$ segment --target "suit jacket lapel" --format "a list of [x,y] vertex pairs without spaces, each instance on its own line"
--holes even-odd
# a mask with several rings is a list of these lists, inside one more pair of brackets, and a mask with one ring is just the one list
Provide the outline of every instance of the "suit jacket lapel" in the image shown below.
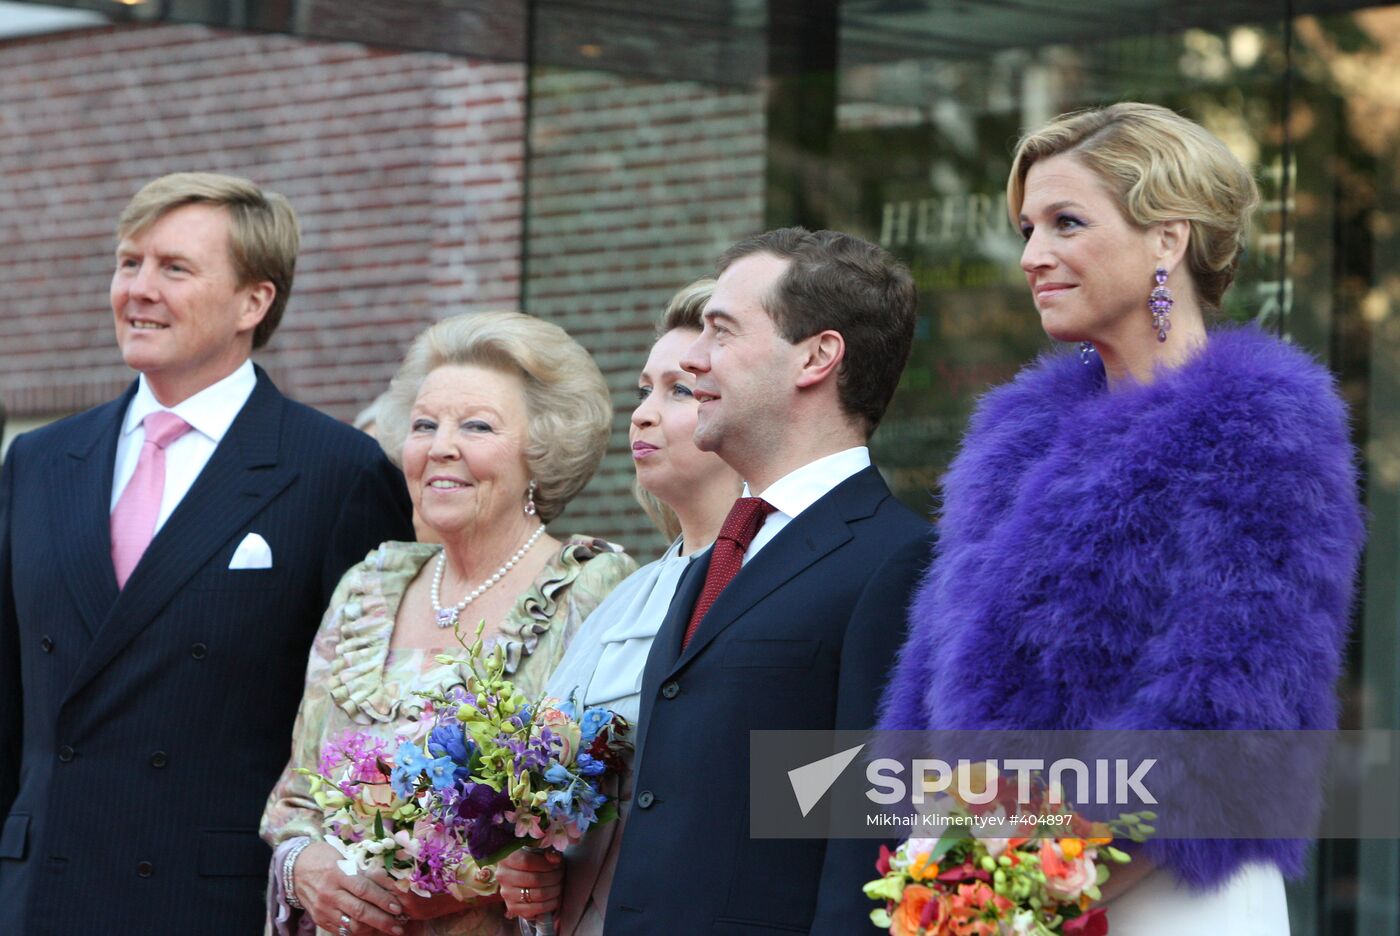
[[137,386],[134,382],[121,397],[82,416],[75,423],[70,447],[56,459],[54,483],[49,486],[50,512],[55,521],[55,535],[63,577],[89,635],[97,633],[113,607],[118,591],[111,557],[110,504],[117,444],[124,416]]
[[725,629],[766,596],[789,582],[819,560],[852,538],[847,521],[871,516],[882,500],[891,494],[876,470],[871,466],[846,479],[795,518],[748,563],[718,597],[700,624],[690,644],[674,663],[671,674],[683,668]]
[[297,476],[294,468],[278,465],[278,443],[284,399],[259,368],[256,388],[192,486],[150,544],[114,604],[68,688],[70,698],[107,665],[140,631],[150,624],[180,588],[258,511]]

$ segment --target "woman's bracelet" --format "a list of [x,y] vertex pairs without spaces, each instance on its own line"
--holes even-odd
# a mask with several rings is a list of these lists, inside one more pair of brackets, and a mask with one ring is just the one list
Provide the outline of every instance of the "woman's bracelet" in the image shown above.
[[304,837],[290,848],[284,858],[282,866],[282,880],[285,898],[288,905],[295,910],[304,912],[305,908],[296,896],[294,880],[294,865],[300,854],[313,841],[308,837]]

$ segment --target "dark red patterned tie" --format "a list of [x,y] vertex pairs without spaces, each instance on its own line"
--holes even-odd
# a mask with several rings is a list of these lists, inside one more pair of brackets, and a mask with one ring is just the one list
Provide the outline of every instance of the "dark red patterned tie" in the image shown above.
[[725,520],[714,546],[703,589],[697,601],[683,639],[682,650],[686,648],[692,639],[700,622],[723,590],[741,569],[744,554],[769,514],[777,509],[759,497],[741,497],[735,502]]

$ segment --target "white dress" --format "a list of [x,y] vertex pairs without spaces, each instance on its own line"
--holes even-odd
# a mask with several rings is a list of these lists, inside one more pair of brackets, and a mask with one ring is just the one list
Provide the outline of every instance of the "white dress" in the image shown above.
[[1283,879],[1277,867],[1268,863],[1250,863],[1219,888],[1208,892],[1193,891],[1178,883],[1171,872],[1158,868],[1107,906],[1111,936],[1215,936],[1289,936],[1289,924]]

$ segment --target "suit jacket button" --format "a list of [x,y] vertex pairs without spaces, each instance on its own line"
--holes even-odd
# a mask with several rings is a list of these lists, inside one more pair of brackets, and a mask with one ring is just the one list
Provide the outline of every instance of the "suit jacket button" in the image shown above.
[[167,754],[163,751],[155,751],[150,758],[150,763],[153,768],[164,768],[168,762]]
[[55,644],[49,636],[46,635],[41,638],[40,647],[44,653],[51,653]]
[[57,754],[59,760],[64,763],[72,762],[76,755],[76,751],[70,745],[63,745],[58,749]]
[[636,799],[636,804],[638,808],[645,809],[649,809],[654,804],[655,800],[654,794],[650,790],[639,793]]
[[152,876],[154,871],[153,864],[148,861],[139,861],[136,867],[137,875],[142,878],[148,878]]
[[190,652],[192,657],[196,660],[202,660],[206,658],[208,654],[208,646],[200,641],[192,645]]
[[670,681],[663,685],[661,691],[661,695],[668,700],[676,698],[680,693],[680,689],[679,684],[675,681]]

